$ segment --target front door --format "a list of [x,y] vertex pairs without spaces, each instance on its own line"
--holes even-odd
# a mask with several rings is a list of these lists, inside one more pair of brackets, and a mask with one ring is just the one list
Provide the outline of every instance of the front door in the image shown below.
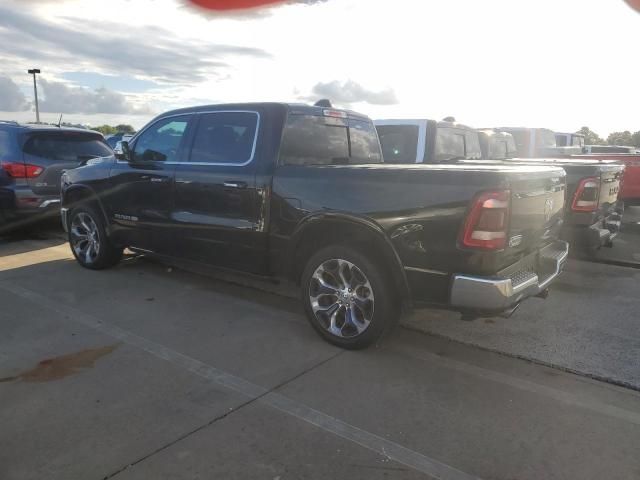
[[176,166],[175,179],[175,203],[172,218],[176,226],[176,243],[179,255],[195,261],[256,273],[263,273],[266,265],[264,223],[261,219],[261,197],[265,194],[257,189],[255,177],[258,153],[256,148],[259,131],[259,113],[250,111],[221,111],[199,114],[188,160]]
[[191,116],[186,115],[161,119],[147,128],[131,143],[131,161],[118,161],[110,173],[110,199],[106,202],[108,211],[114,228],[113,235],[118,243],[137,248],[166,254],[170,249],[171,212],[173,203],[173,180],[176,163],[181,160],[185,150],[185,141]]

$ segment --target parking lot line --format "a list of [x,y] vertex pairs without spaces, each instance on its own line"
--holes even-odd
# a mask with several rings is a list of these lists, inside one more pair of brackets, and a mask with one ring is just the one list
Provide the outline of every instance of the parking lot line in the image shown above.
[[434,459],[312,408],[294,400],[219,369],[189,356],[103,321],[96,317],[22,287],[4,282],[0,282],[0,288],[40,306],[59,313],[78,323],[115,338],[131,346],[137,347],[154,356],[164,360],[217,384],[264,404],[359,445],[422,473],[441,480],[470,480],[478,478]]

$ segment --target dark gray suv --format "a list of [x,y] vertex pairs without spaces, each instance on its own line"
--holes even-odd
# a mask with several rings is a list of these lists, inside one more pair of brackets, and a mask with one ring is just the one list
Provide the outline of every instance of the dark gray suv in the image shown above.
[[32,125],[0,121],[0,232],[25,226],[33,222],[49,216],[59,215],[60,178],[63,171],[77,167],[94,158],[104,157],[113,155],[113,151],[105,142],[101,133],[92,131],[44,125]]

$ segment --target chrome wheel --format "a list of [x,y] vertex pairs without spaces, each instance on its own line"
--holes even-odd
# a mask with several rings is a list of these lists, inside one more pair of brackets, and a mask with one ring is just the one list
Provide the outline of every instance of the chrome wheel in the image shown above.
[[100,249],[100,239],[97,225],[90,215],[84,212],[80,212],[73,218],[70,230],[70,235],[72,247],[77,257],[86,264],[91,264],[95,262],[98,256]]
[[355,265],[345,260],[339,259],[332,259],[324,262],[316,269],[310,279],[309,292],[309,299],[313,313],[321,326],[331,334],[341,338],[351,338],[359,335],[366,331],[370,324],[374,313],[374,294],[370,282],[361,270]]

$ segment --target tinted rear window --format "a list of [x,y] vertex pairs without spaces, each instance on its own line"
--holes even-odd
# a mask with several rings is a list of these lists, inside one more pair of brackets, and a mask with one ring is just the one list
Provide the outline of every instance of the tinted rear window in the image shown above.
[[524,157],[528,156],[528,151],[529,141],[530,135],[528,131],[520,130],[516,130],[509,132],[514,138],[518,155]]
[[506,159],[515,157],[517,153],[515,142],[513,136],[500,134],[498,133],[489,137],[488,144],[488,159]]
[[320,165],[381,163],[382,159],[377,135],[371,122],[358,120],[306,115],[290,115],[284,131],[280,154],[280,164],[285,165]]
[[556,135],[556,146],[561,147],[567,146],[567,136],[563,135]]
[[450,160],[454,158],[464,158],[465,154],[464,143],[464,135],[461,133],[451,129],[442,129],[438,128],[437,133],[435,149],[435,161],[440,162]]
[[3,157],[9,155],[11,151],[11,148],[9,132],[2,130],[0,130],[0,157]]
[[385,163],[402,164],[416,163],[419,128],[417,125],[378,125],[377,129]]
[[60,134],[56,133],[48,133],[44,134],[32,134],[24,146],[24,153],[31,155],[61,161],[76,161],[91,158],[108,156],[112,155],[112,151],[102,138],[92,135],[65,133]]
[[584,145],[584,137],[574,136],[572,138],[572,146],[576,146],[583,147]]

